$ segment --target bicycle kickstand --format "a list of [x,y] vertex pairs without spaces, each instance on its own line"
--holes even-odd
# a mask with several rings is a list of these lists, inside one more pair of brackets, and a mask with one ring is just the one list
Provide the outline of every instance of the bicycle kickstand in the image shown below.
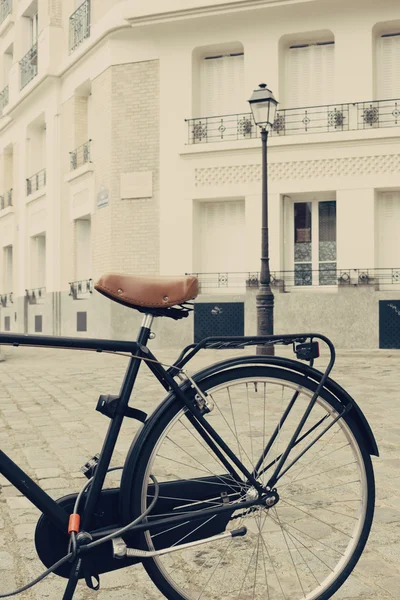
[[82,565],[82,558],[78,557],[73,562],[69,579],[62,600],[72,600],[78,583],[81,569]]

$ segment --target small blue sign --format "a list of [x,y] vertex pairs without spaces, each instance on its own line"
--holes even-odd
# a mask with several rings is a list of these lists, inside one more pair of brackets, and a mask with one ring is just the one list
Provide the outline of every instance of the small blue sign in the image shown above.
[[100,191],[97,195],[97,208],[106,207],[109,203],[109,193],[107,189],[103,186],[101,186]]

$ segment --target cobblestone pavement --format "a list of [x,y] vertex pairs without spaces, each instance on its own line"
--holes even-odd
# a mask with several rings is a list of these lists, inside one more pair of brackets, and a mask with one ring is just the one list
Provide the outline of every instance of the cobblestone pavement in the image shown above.
[[[75,351],[19,348],[5,349],[7,361],[0,364],[0,447],[7,453],[54,498],[80,490],[84,480],[78,468],[99,450],[107,428],[107,419],[94,410],[98,395],[102,393],[118,393],[127,359],[123,357]],[[381,457],[374,460],[377,488],[377,508],[372,532],[365,552],[351,578],[334,597],[339,600],[386,600],[400,596],[400,352],[392,351],[363,352],[348,351],[340,353],[332,376],[349,391],[360,404],[371,424],[379,445]],[[0,476],[0,593],[12,590],[38,575],[44,568],[35,555],[32,539],[38,511]],[[120,600],[159,599],[160,595],[141,567],[135,567],[101,576],[101,590],[95,594],[80,583],[76,599]],[[163,398],[163,391],[145,367],[140,374],[134,397],[134,405],[148,412]],[[52,600],[61,599],[65,581],[51,576],[38,586],[22,595],[26,599],[48,598]],[[122,464],[136,429],[135,423],[126,422],[112,464]],[[203,365],[226,357],[229,353],[225,351],[204,352],[193,363],[193,371]],[[158,357],[166,362],[173,360],[177,352],[162,351]]]

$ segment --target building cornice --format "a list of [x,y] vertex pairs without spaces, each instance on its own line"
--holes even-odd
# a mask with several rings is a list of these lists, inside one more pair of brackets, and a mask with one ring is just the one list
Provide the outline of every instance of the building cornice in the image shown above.
[[[257,9],[297,4],[303,4],[312,2],[316,2],[319,0],[235,0],[227,2],[220,2],[216,3],[212,0],[204,1],[199,5],[185,8],[174,8],[173,6],[169,9],[151,13],[147,10],[146,12],[138,13],[137,3],[128,0],[123,9],[123,16],[133,27],[200,17]],[[179,1],[174,3],[179,5]]]

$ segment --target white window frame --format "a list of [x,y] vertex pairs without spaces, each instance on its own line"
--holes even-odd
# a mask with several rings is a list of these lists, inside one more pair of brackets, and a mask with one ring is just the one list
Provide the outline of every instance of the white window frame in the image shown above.
[[[319,280],[314,283],[314,275],[319,271],[321,263],[330,263],[335,261],[323,261],[319,260],[319,203],[322,202],[332,201],[337,202],[335,197],[309,198],[292,198],[284,195],[284,217],[283,221],[284,233],[284,270],[288,271],[292,274],[288,281],[292,290],[308,290],[312,288],[331,289],[337,287],[337,281],[335,285],[320,285]],[[311,246],[312,250],[311,259],[311,269],[313,273],[313,285],[295,286],[294,281],[295,262],[294,247],[295,242],[294,239],[295,232],[294,227],[294,205],[297,203],[311,203]],[[337,242],[338,238],[337,231],[337,213],[336,216],[336,271],[337,269]]]

